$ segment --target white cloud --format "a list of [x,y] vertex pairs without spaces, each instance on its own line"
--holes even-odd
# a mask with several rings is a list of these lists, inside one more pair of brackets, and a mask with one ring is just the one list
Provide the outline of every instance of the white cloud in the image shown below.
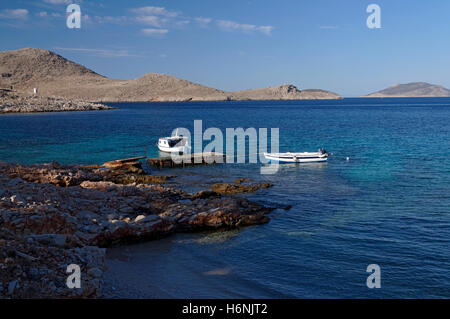
[[143,24],[155,27],[162,27],[168,21],[167,19],[156,16],[138,16],[137,18],[136,16],[136,21]]
[[128,18],[124,16],[119,16],[115,17],[111,16],[94,16],[92,20],[98,23],[106,23],[123,24],[127,22],[128,20]]
[[[67,4],[72,3],[72,0],[44,0],[45,4],[46,3],[57,5],[62,4]],[[77,1],[80,2],[82,1]]]
[[134,13],[137,15],[134,19],[134,21],[147,26],[154,27],[141,30],[146,35],[162,35],[168,33],[168,26],[174,26],[179,27],[189,23],[189,21],[177,21],[179,13],[180,12],[170,11],[163,7],[148,6],[144,7],[130,9],[130,12]]
[[198,17],[194,19],[198,26],[202,28],[207,28],[213,20],[213,19],[210,18]]
[[28,17],[29,11],[26,9],[6,9],[0,12],[0,18],[13,19],[25,19]]
[[56,4],[68,4],[73,2],[70,0],[44,0],[45,3]]
[[148,28],[146,29],[141,29],[142,33],[148,36],[159,36],[167,34],[169,30],[167,29],[160,29]]
[[318,28],[323,29],[331,29],[329,30],[335,29],[339,29],[339,26],[335,25],[323,25]]
[[195,21],[201,24],[208,24],[212,22],[212,19],[210,18],[197,17],[196,19],[195,17]]
[[55,12],[52,12],[42,11],[35,14],[35,15],[41,18],[49,19],[54,18],[59,18],[63,17],[63,15],[59,13]]
[[145,7],[135,8],[130,10],[130,11],[139,15],[148,15],[171,17],[176,17],[179,13],[174,11],[170,11],[163,7],[147,6]]
[[188,20],[183,20],[175,22],[175,26],[178,27],[183,27],[190,24],[190,21]]
[[249,24],[241,24],[233,21],[225,20],[219,20],[218,19],[217,24],[222,30],[227,31],[241,31],[247,33],[261,32],[262,33],[266,35],[270,36],[274,28],[273,26],[260,26]]
[[[243,32],[249,34],[260,33],[271,37],[274,26],[263,25],[244,24],[229,20],[217,20],[207,17],[193,17],[185,16],[182,12],[169,10],[164,7],[150,6],[144,6],[146,7],[132,8],[128,10],[133,15],[115,16],[83,16],[85,21],[93,23],[104,23],[132,25],[138,24],[143,25],[142,34],[150,36],[161,36],[167,34],[171,28],[177,28],[182,29],[191,24],[205,28],[209,26],[213,23],[223,31],[232,31]],[[56,4],[65,3],[66,0],[44,0],[45,2]],[[46,12],[38,15],[44,16],[53,16],[54,14]]]

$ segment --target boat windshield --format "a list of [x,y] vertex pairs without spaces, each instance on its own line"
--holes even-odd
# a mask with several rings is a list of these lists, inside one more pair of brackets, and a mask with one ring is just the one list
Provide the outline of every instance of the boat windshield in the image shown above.
[[182,138],[172,138],[168,140],[168,143],[170,147],[180,146],[184,146],[186,142],[186,140]]

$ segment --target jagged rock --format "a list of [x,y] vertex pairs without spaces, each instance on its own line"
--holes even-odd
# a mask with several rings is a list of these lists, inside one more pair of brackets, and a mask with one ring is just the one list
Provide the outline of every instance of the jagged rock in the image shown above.
[[82,219],[86,219],[90,220],[98,218],[99,216],[91,211],[85,210],[83,210],[77,213],[77,218]]
[[269,183],[265,183],[252,185],[236,184],[221,183],[217,184],[214,184],[210,186],[213,191],[220,194],[231,194],[248,193],[252,193],[262,188],[265,189],[273,186],[273,184]]
[[15,281],[10,282],[8,286],[8,295],[12,296],[14,293],[14,291],[17,285],[18,285],[18,281],[17,280],[13,280]]
[[37,241],[42,244],[47,245],[53,246],[62,247],[66,244],[66,236],[65,236],[61,234],[41,234],[39,235],[34,235],[30,236],[32,239]]
[[193,200],[198,199],[205,199],[209,198],[220,197],[220,196],[221,195],[214,191],[202,190],[192,195],[191,199]]
[[250,182],[250,179],[244,178],[238,178],[240,179],[235,179],[234,182],[236,184],[246,183]]
[[151,215],[146,217],[145,217],[141,219],[135,220],[138,223],[143,224],[148,223],[152,223],[156,221],[161,221],[161,218],[159,216],[155,215]]
[[[100,248],[121,242],[159,238],[176,232],[197,231],[208,229],[231,228],[264,223],[268,221],[266,214],[271,210],[261,205],[241,198],[223,197],[213,191],[203,191],[193,195],[161,185],[135,184],[124,185],[104,180],[105,175],[99,167],[65,166],[56,163],[41,165],[24,166],[12,164],[0,163],[0,189],[7,189],[8,196],[0,198],[0,281],[3,285],[0,290],[0,298],[12,295],[16,298],[79,297],[83,298],[100,296],[101,280],[104,269],[104,250]],[[67,277],[66,269],[69,264],[80,265],[83,275],[82,290],[70,289],[64,284]],[[14,279],[20,284],[8,289]],[[240,183],[234,187],[251,187]],[[130,174],[141,173],[135,170]],[[14,292],[8,295],[9,289]]]
[[0,189],[0,199],[2,197],[7,193],[5,189],[1,188]]

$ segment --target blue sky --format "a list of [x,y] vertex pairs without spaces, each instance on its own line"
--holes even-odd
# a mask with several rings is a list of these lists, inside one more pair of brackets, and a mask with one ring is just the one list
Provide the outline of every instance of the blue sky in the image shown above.
[[[301,89],[320,88],[333,91],[345,96],[360,96],[400,82],[424,81],[450,87],[450,18],[450,0],[375,0],[371,1],[353,0],[164,0],[157,1],[137,0],[73,0],[9,0],[0,2],[0,50],[34,47],[49,49],[107,76],[120,79],[136,78],[148,72],[166,73],[223,90],[236,90],[292,83]],[[80,3],[82,14],[82,29],[69,29],[66,25],[66,8],[68,3]],[[381,7],[381,29],[368,29],[366,7],[373,2]]]

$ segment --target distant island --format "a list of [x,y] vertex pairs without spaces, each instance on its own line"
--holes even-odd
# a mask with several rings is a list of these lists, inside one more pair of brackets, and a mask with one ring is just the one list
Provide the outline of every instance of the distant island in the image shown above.
[[247,90],[235,92],[228,92],[208,87],[164,74],[148,73],[139,78],[131,80],[118,80],[105,77],[77,63],[70,61],[55,53],[47,50],[30,48],[0,52],[0,88],[12,87],[19,92],[33,93],[34,88],[38,88],[38,95],[87,101],[118,102],[197,101],[257,100],[296,100],[319,99],[342,99],[340,95],[324,90],[301,90],[290,84],[254,90]]
[[364,97],[450,97],[450,90],[444,87],[439,85],[435,85],[424,82],[411,82],[413,83],[401,84],[397,84],[390,87],[386,89],[370,94]]

